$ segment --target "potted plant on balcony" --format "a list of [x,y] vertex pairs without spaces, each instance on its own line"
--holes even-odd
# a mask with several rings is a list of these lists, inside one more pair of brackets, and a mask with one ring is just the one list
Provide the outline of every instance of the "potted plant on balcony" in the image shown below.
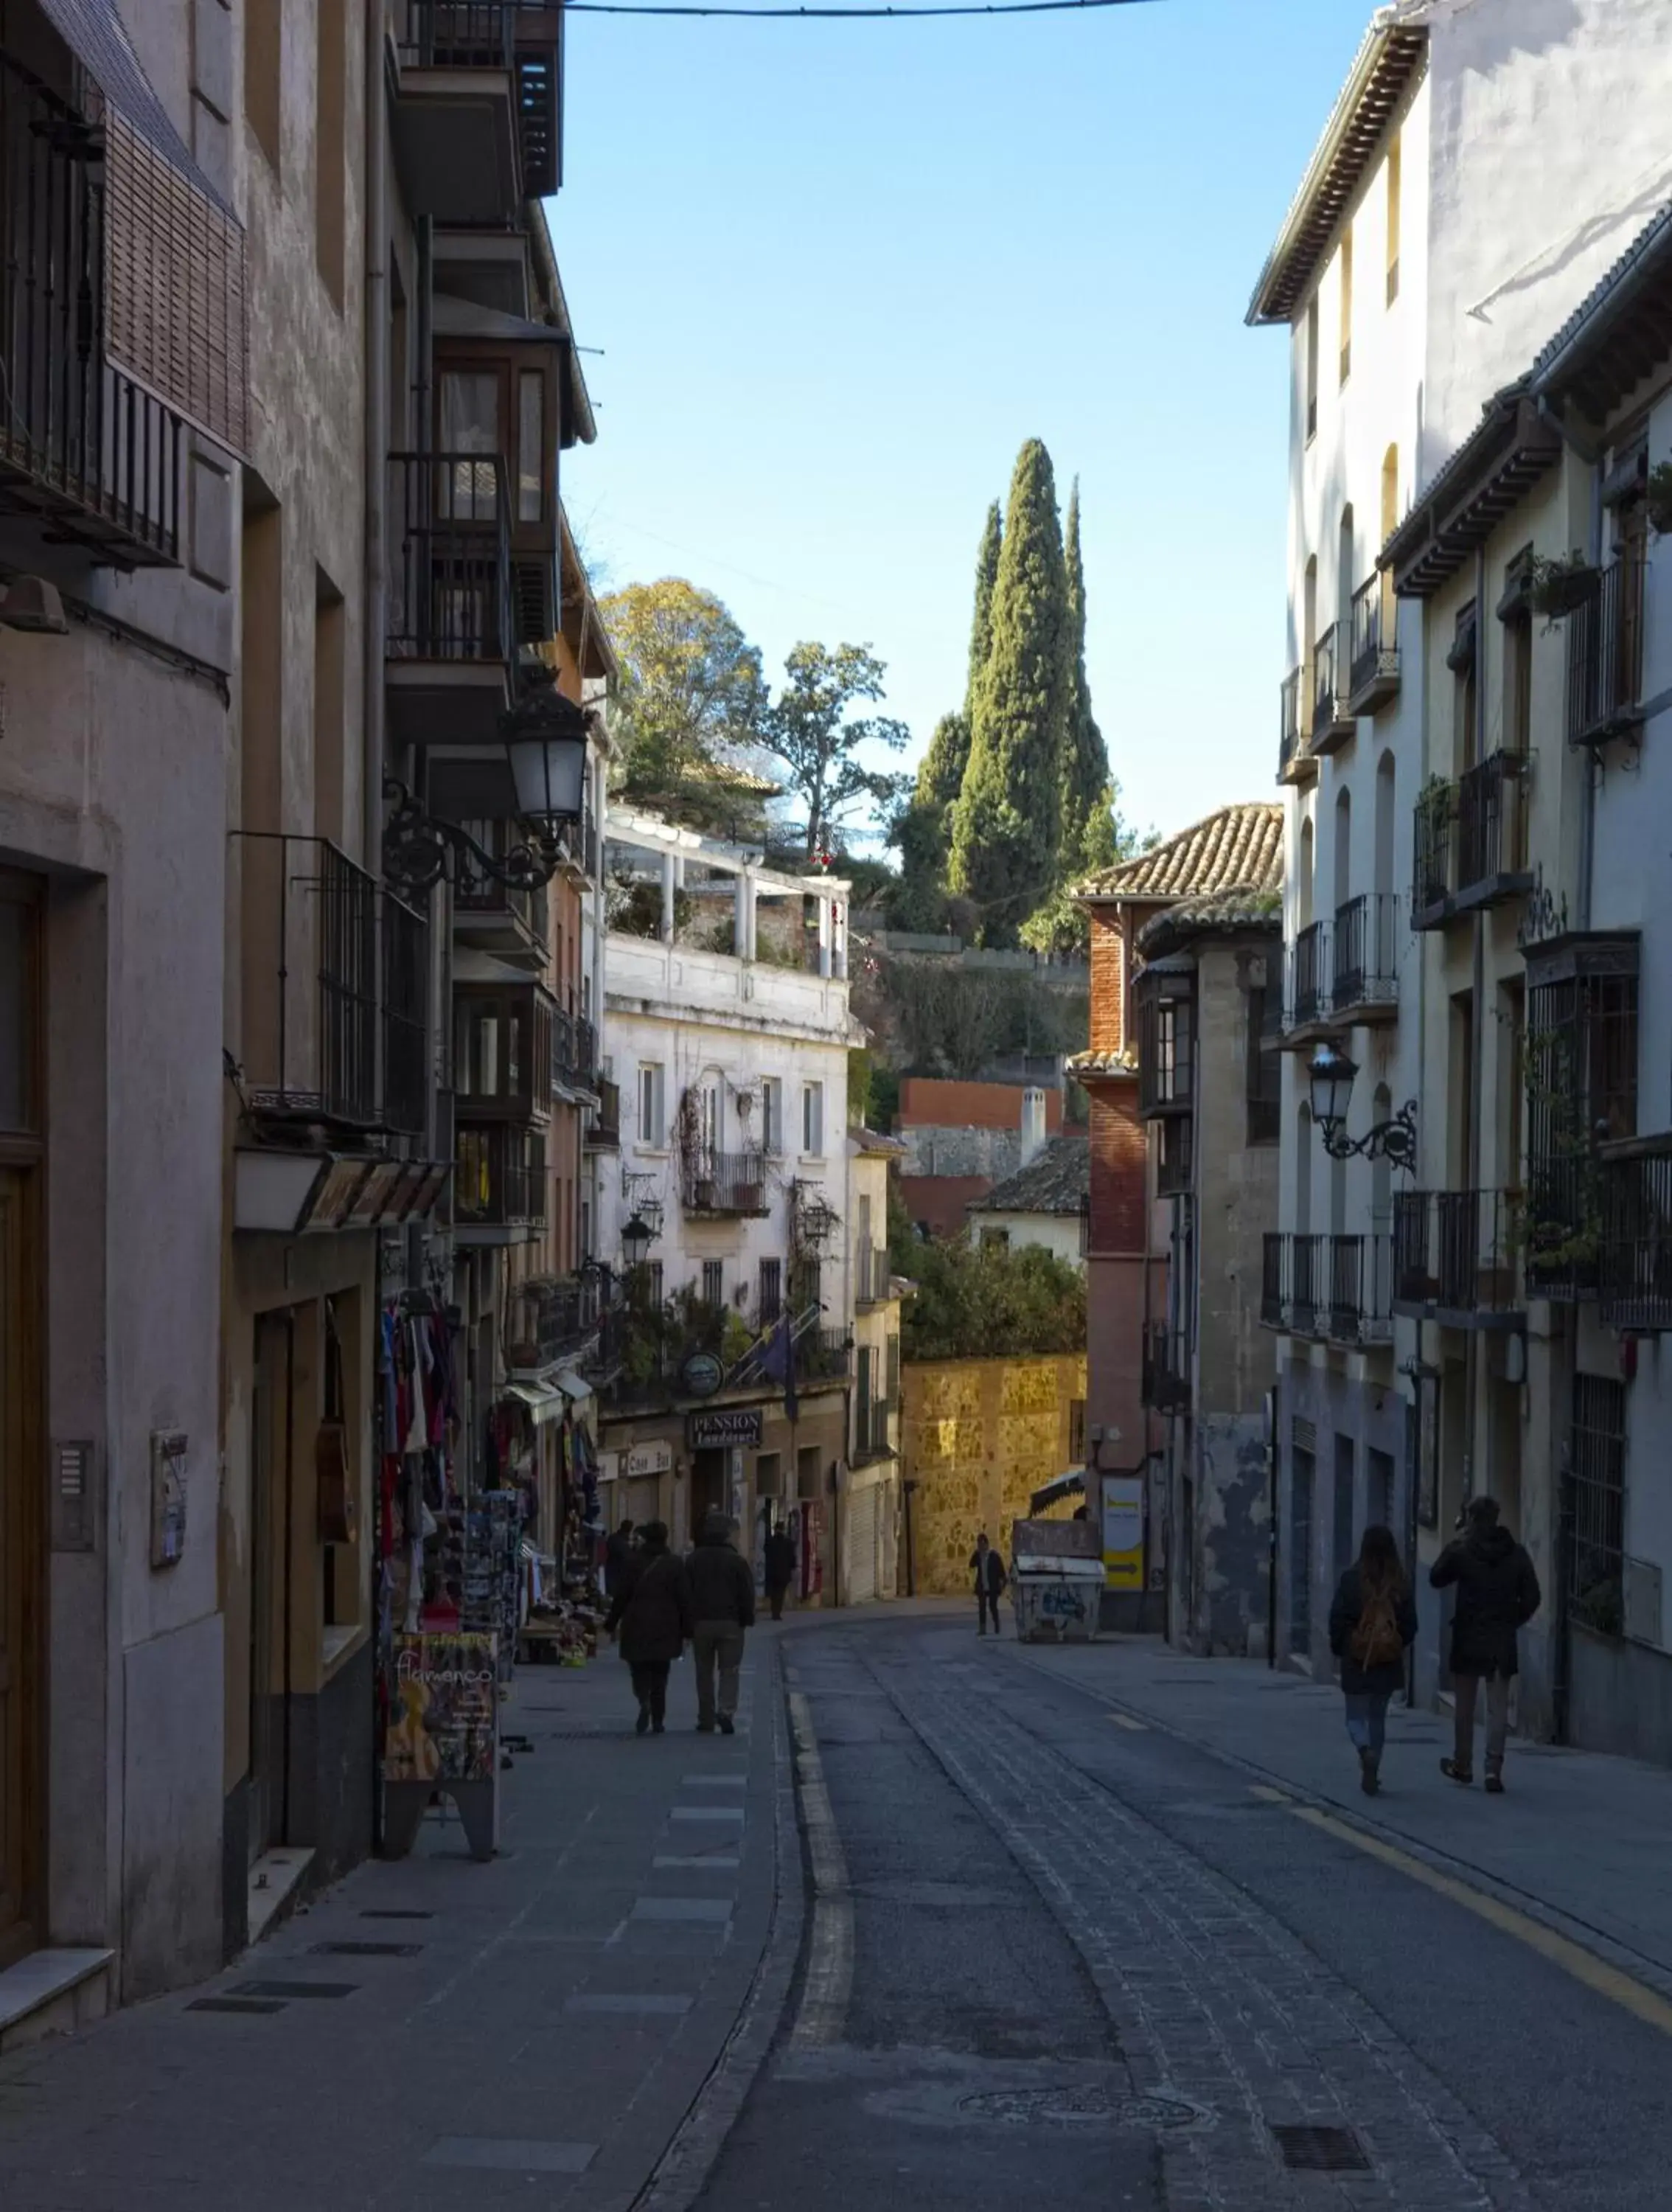
[[1532,611],[1552,623],[1578,612],[1596,592],[1599,581],[1599,570],[1577,549],[1566,559],[1534,555],[1526,566],[1527,600]]

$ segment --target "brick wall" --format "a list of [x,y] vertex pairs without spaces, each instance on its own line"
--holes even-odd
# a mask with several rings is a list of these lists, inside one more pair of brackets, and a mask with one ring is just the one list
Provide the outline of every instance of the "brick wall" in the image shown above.
[[1142,1253],[1145,1244],[1146,1132],[1137,1116],[1138,1088],[1135,1078],[1097,1082],[1091,1100],[1091,1200],[1090,1251],[1101,1255]]
[[[982,1129],[1020,1132],[1023,1087],[1000,1084],[907,1077],[901,1084],[897,1128],[903,1133],[912,1125],[949,1129]],[[1048,1136],[1061,1133],[1064,1103],[1061,1089],[1046,1089],[1046,1125]]]

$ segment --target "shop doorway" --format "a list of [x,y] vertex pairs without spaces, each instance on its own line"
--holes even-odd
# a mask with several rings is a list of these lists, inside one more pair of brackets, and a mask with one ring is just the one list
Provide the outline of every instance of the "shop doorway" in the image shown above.
[[37,1170],[29,1167],[0,1166],[0,1969],[35,1947],[39,1929],[41,1810],[39,1650],[43,1596],[40,1498],[41,1380]]
[[1315,1455],[1310,1449],[1292,1447],[1290,1584],[1290,1651],[1296,1656],[1310,1656],[1311,1642],[1310,1558],[1313,1494],[1316,1475]]
[[695,1453],[690,1491],[691,1506],[690,1537],[693,1541],[700,1535],[709,1512],[728,1514],[730,1508],[728,1488],[728,1449],[722,1448],[699,1448]]
[[289,1587],[292,1572],[295,1437],[295,1315],[288,1310],[258,1316],[255,1326],[251,1449],[249,1727],[250,1747],[248,1854],[251,1863],[289,1840],[288,1765],[290,1670]]

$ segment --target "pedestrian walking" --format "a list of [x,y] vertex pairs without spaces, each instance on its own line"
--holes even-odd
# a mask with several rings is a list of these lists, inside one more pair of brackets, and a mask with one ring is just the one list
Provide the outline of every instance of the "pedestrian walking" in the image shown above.
[[763,1553],[764,1582],[773,1620],[781,1620],[786,1596],[793,1579],[796,1563],[796,1547],[783,1523],[776,1523],[765,1540]]
[[1329,1650],[1340,1660],[1347,1732],[1357,1750],[1365,1794],[1377,1795],[1385,1736],[1386,1715],[1391,1695],[1403,1685],[1405,1652],[1416,1636],[1417,1613],[1409,1583],[1391,1530],[1374,1523],[1365,1529],[1358,1560],[1342,1574],[1329,1613]]
[[979,1633],[985,1637],[989,1610],[994,1634],[1000,1634],[999,1600],[1009,1579],[1001,1558],[983,1531],[978,1534],[976,1548],[970,1561],[978,1601]]
[[1429,1571],[1433,1587],[1456,1589],[1450,1650],[1455,1703],[1454,1755],[1441,1761],[1442,1771],[1460,1784],[1472,1784],[1473,1736],[1480,1683],[1486,1684],[1485,1789],[1490,1794],[1502,1794],[1510,1691],[1518,1668],[1517,1632],[1539,1610],[1542,1593],[1529,1555],[1504,1526],[1497,1500],[1482,1495],[1469,1501],[1458,1522],[1461,1533],[1441,1553]]
[[617,1528],[606,1540],[605,1565],[606,1593],[612,1598],[626,1584],[633,1548],[634,1524],[630,1517],[623,1517]]
[[642,1524],[638,1548],[629,1555],[625,1585],[614,1595],[606,1621],[607,1633],[619,1636],[620,1656],[629,1665],[633,1689],[639,1704],[635,1733],[664,1732],[669,1672],[694,1630],[690,1587],[685,1565],[669,1551],[666,1524],[654,1521]]
[[687,1563],[695,1627],[692,1640],[696,1676],[699,1731],[733,1735],[746,1631],[754,1625],[756,1609],[753,1574],[733,1543],[733,1523],[723,1514],[709,1514]]

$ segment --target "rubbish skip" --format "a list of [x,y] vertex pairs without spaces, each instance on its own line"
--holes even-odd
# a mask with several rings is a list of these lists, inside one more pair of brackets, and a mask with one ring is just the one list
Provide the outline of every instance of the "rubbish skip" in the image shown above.
[[1041,1643],[1091,1639],[1097,1632],[1104,1577],[1101,1557],[1094,1551],[1097,1532],[1087,1522],[1018,1521],[1012,1525],[1011,1585],[1018,1639]]

